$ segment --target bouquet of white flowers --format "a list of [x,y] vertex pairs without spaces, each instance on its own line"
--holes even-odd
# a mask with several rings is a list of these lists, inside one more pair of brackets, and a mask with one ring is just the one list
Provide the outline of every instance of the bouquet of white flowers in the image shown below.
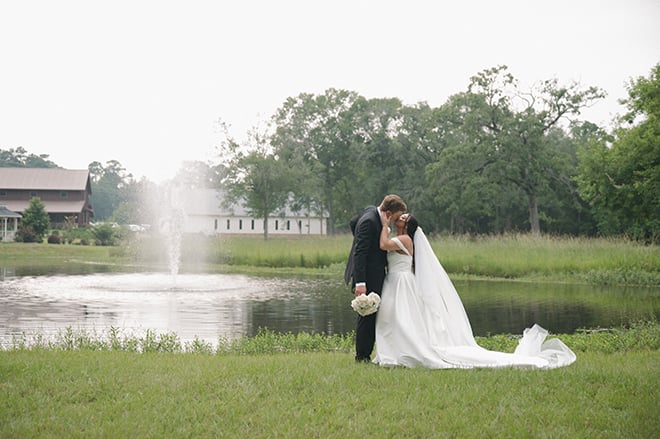
[[375,313],[378,309],[380,302],[380,296],[374,292],[367,294],[369,295],[363,294],[357,296],[352,300],[351,305],[354,311],[355,311],[362,316],[366,316]]

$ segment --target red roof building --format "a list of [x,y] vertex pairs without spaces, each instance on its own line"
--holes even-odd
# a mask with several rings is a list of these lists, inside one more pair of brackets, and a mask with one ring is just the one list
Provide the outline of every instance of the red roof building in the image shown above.
[[31,199],[37,197],[42,201],[49,216],[53,228],[59,228],[68,220],[78,225],[88,225],[93,215],[93,209],[90,202],[91,188],[91,182],[88,170],[71,170],[56,168],[0,168],[0,204],[14,212],[23,213],[28,206]]

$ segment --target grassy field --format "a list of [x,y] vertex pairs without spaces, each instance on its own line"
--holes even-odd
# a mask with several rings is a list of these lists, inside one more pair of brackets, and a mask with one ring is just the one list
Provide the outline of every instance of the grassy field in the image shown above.
[[[451,277],[533,280],[600,284],[660,286],[660,249],[656,246],[647,246],[623,239],[600,239],[521,235],[471,237],[435,236],[430,239],[433,249]],[[351,237],[347,235],[330,237],[274,237],[266,241],[259,237],[201,238],[197,236],[186,237],[182,243],[182,270],[193,270],[260,273],[283,275],[287,274],[341,277],[351,244]],[[120,247],[106,247],[35,244],[0,244],[0,265],[90,263],[125,265],[132,267],[168,267],[167,250],[162,240],[145,238],[126,241]]]
[[[157,346],[158,337],[130,341],[114,335],[116,344],[95,345],[83,335],[65,334],[57,346],[0,351],[0,438],[51,437],[245,437],[253,438],[444,437],[654,438],[660,428],[657,412],[659,389],[658,371],[660,366],[658,324],[642,324],[634,328],[560,336],[579,357],[574,365],[550,371],[525,370],[515,368],[462,370],[387,369],[353,362],[348,338],[266,333],[226,345],[211,353],[199,346],[186,354],[149,349],[144,353],[131,352],[131,346]],[[491,349],[512,350],[517,340],[507,336],[480,338],[477,342]],[[171,337],[163,337],[161,345],[168,350],[176,346]]]

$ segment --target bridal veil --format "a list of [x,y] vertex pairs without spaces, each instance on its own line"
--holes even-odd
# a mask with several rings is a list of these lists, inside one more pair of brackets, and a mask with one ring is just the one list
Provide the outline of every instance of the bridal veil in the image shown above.
[[577,359],[575,355],[560,339],[545,340],[549,332],[536,324],[525,330],[514,353],[506,353],[487,350],[479,346],[475,341],[469,320],[461,300],[453,284],[431,248],[430,244],[421,227],[414,234],[415,264],[415,286],[425,305],[425,314],[427,318],[428,337],[432,348],[449,367],[494,367],[515,366],[539,368],[554,368],[569,365]]

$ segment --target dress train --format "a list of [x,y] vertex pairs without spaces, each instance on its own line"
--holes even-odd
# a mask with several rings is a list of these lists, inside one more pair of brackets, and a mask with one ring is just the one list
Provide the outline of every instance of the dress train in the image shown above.
[[376,322],[376,356],[372,362],[384,366],[396,366],[438,368],[486,368],[511,366],[548,369],[571,365],[576,359],[575,354],[558,338],[547,340],[548,331],[536,324],[525,330],[514,353],[507,353],[488,350],[479,346],[475,341],[469,321],[461,300],[447,274],[435,255],[421,227],[416,230],[414,239],[415,257],[415,274],[412,270],[413,259],[398,240],[394,239],[404,253],[388,252],[388,273],[382,291],[381,303]]

